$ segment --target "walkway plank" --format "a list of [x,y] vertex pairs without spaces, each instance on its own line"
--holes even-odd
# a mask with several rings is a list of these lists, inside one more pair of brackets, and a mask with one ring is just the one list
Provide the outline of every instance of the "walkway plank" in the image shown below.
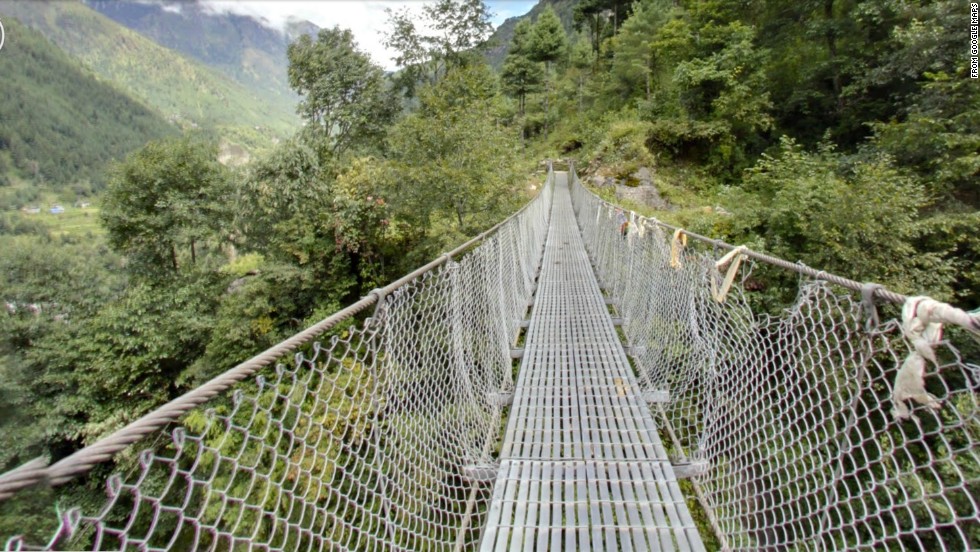
[[565,173],[557,173],[551,224],[523,358],[501,456],[501,463],[481,544],[483,551],[560,550],[704,550],[703,546],[674,475],[653,418],[640,392],[591,268],[572,209]]

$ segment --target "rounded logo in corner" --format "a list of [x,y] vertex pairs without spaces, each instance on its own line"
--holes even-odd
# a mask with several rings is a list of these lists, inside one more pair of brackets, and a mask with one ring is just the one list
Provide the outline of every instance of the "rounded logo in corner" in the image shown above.
[[2,21],[0,21],[0,50],[2,50],[5,40],[5,30],[3,26]]

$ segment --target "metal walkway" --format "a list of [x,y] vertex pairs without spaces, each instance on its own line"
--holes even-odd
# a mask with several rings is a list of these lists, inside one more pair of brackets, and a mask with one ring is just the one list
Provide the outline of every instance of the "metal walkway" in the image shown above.
[[522,550],[703,550],[702,542],[688,510],[650,412],[642,398],[591,267],[574,216],[565,173],[557,173],[550,228],[523,357],[488,518],[481,545],[483,551]]

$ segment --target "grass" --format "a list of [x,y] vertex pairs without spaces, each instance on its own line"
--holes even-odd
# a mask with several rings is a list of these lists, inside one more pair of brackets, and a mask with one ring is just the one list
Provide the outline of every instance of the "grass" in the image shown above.
[[[99,215],[100,211],[99,207],[92,205],[85,207],[74,206],[73,202],[63,201],[52,194],[44,194],[35,201],[31,202],[30,206],[40,208],[40,213],[28,213],[22,210],[13,210],[7,211],[15,221],[20,220],[41,223],[47,228],[53,237],[73,237],[77,238],[100,237],[105,234],[105,228],[101,225]],[[53,214],[49,211],[55,204],[64,207],[64,212],[57,214]]]
[[21,213],[21,216],[30,217],[36,217],[48,226],[53,236],[70,236],[74,237],[95,236],[105,235],[105,228],[100,224],[99,215],[99,209],[93,206],[78,208],[66,205],[64,213],[55,215],[44,211],[38,214],[28,215]]

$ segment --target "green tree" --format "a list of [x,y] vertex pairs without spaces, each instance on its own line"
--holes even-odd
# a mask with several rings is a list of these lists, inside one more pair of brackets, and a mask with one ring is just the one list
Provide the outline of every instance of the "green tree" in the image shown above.
[[323,178],[325,171],[321,169],[321,163],[315,149],[299,136],[294,136],[263,157],[253,162],[238,191],[238,207],[235,218],[235,229],[244,247],[249,250],[268,252],[276,247],[277,227],[295,216],[305,217],[327,208],[332,197],[332,190],[328,179]]
[[624,23],[614,43],[615,55],[611,70],[623,87],[630,92],[637,89],[638,82],[642,82],[644,97],[647,102],[651,101],[655,76],[665,71],[672,59],[671,52],[677,44],[669,42],[673,39],[670,32],[662,32],[665,25],[672,20],[680,16],[681,10],[668,0],[649,0],[636,3],[632,17]]
[[424,88],[420,94],[421,106],[418,112],[399,122],[389,135],[390,173],[395,180],[389,182],[387,195],[396,209],[395,214],[417,228],[436,228],[442,219],[453,220],[456,232],[466,234],[495,220],[515,205],[509,198],[516,180],[514,160],[519,148],[514,136],[496,120],[495,78],[485,64],[454,69],[437,85]]
[[[965,32],[946,32],[956,28],[963,15],[961,5],[954,2],[938,2],[915,13],[921,18],[896,27],[893,33],[895,47],[867,77],[868,82],[889,83],[889,88],[902,91],[900,111],[889,119],[875,121],[871,126],[875,133],[873,145],[893,155],[899,163],[912,169],[924,179],[931,195],[946,205],[959,206],[965,211],[980,208],[980,89],[970,77],[966,59],[960,54]],[[913,92],[904,93],[907,81],[914,80],[918,85]]]
[[765,142],[765,132],[772,128],[773,120],[769,112],[772,106],[768,95],[763,67],[767,59],[767,52],[755,47],[755,28],[736,21],[724,26],[710,25],[698,31],[689,28],[684,21],[676,19],[663,26],[664,42],[674,52],[684,52],[690,46],[689,37],[700,32],[700,40],[674,68],[672,78],[664,95],[654,92],[648,115],[653,123],[652,140],[665,148],[702,162],[707,161],[717,173],[728,178],[735,178],[741,169],[751,163],[749,156],[760,149]]
[[564,58],[567,47],[567,39],[565,31],[555,11],[551,6],[547,6],[538,17],[532,29],[529,46],[529,53],[532,59],[545,63],[549,69],[551,64]]
[[501,72],[501,78],[506,93],[518,99],[519,111],[522,116],[525,112],[525,104],[527,95],[539,90],[543,75],[539,64],[531,58],[533,39],[533,29],[530,20],[524,19],[516,25],[508,54],[505,59]]
[[[212,272],[191,271],[167,282],[141,282],[130,285],[122,296],[108,303],[84,325],[70,329],[58,340],[49,338],[31,353],[30,358],[34,364],[48,367],[42,382],[64,390],[74,389],[74,397],[59,403],[59,414],[79,424],[77,436],[87,444],[128,423],[186,390],[180,383],[183,373],[204,351],[213,327],[217,280]],[[61,349],[69,343],[72,350],[68,355]]]
[[[576,30],[580,31],[588,26],[591,45],[597,63],[602,54],[601,47],[605,37],[615,35],[619,25],[625,21],[628,16],[628,7],[632,2],[628,0],[581,0],[575,6],[573,13],[573,19]],[[593,69],[597,69],[597,64]]]
[[217,144],[204,144],[186,137],[150,143],[114,167],[103,201],[101,217],[108,234],[109,244],[118,252],[126,256],[135,272],[146,277],[158,277],[176,274],[181,266],[181,252],[185,252],[193,265],[200,258],[202,246],[217,252],[227,233],[231,214],[227,208],[230,192],[228,171],[217,160]]
[[119,259],[102,244],[74,243],[44,235],[0,236],[0,287],[3,291],[3,309],[0,313],[0,431],[5,437],[5,445],[0,452],[0,469],[8,468],[53,449],[61,449],[66,441],[72,441],[76,427],[59,414],[60,405],[73,400],[74,389],[70,385],[62,386],[46,381],[54,365],[32,360],[39,347],[55,349],[63,347],[62,356],[73,356],[76,347],[66,339],[74,329],[84,327],[101,308],[121,293],[125,281],[117,271]]
[[545,98],[545,122],[544,129],[546,138],[549,130],[548,121],[550,117],[550,98],[552,86],[551,71],[552,64],[564,58],[567,50],[567,38],[563,27],[554,10],[551,6],[547,6],[537,19],[532,30],[530,45],[530,58],[535,61],[545,62],[545,70],[546,89]]
[[369,55],[358,49],[351,31],[336,27],[319,31],[315,42],[306,34],[289,46],[287,53],[289,64],[288,74],[290,85],[303,97],[297,110],[306,121],[307,127],[314,135],[325,139],[329,149],[334,154],[340,154],[357,145],[368,143],[381,137],[396,113],[396,105],[386,86],[383,70],[372,62]]
[[482,0],[437,0],[436,2],[423,8],[431,28],[441,30],[438,34],[427,37],[429,42],[450,67],[459,66],[462,61],[462,54],[470,50],[483,48],[493,30],[489,8]]
[[[380,261],[379,245],[384,239],[381,221],[385,219],[387,206],[368,194],[347,194],[337,186],[333,167],[319,161],[314,149],[298,137],[284,143],[268,156],[256,162],[240,188],[236,228],[240,235],[241,251],[258,253],[266,258],[269,266],[279,267],[283,265],[297,267],[306,272],[302,280],[311,283],[295,301],[311,306],[326,301],[341,303],[367,286],[374,286],[377,275],[375,269]],[[278,273],[285,269],[275,268]]]
[[526,107],[526,98],[530,94],[540,90],[543,77],[543,73],[539,64],[526,57],[510,53],[505,59],[501,72],[501,79],[504,85],[504,91],[518,100],[519,114],[524,115]]
[[800,259],[808,265],[863,281],[879,281],[900,292],[925,291],[941,298],[948,295],[952,274],[937,254],[918,251],[914,244],[921,231],[919,210],[927,203],[922,184],[896,170],[889,156],[877,155],[851,167],[829,144],[823,144],[816,153],[807,152],[790,139],[784,138],[778,156],[764,156],[749,172],[744,185],[747,190],[757,195],[757,202],[746,202],[741,208],[755,211],[745,216],[760,221],[758,232],[766,238],[766,249],[783,258]]
[[420,20],[423,28],[438,30],[433,33],[424,33],[415,25],[416,15],[406,8],[397,11],[386,9],[390,30],[384,35],[384,45],[398,52],[395,61],[402,69],[401,84],[407,95],[414,96],[417,84],[427,78],[429,84],[434,84],[451,69],[465,65],[476,59],[493,30],[489,9],[482,0],[438,0],[422,7]]

